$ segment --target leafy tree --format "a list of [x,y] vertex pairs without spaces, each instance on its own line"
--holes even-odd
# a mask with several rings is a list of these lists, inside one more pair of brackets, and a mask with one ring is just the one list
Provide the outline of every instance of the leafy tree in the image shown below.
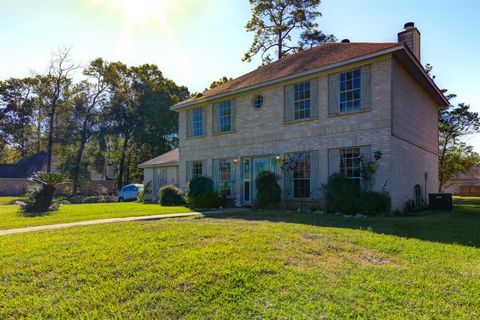
[[23,158],[32,155],[35,151],[36,142],[34,138],[35,128],[34,121],[35,123],[35,92],[34,94],[35,79],[31,78],[17,79],[12,78],[0,83],[0,134],[3,139],[3,143],[10,145],[13,150],[17,151],[19,158]]
[[467,145],[463,140],[466,136],[480,131],[480,120],[478,113],[470,111],[470,106],[462,103],[455,106],[451,105],[440,110],[439,119],[439,192],[446,186],[447,182],[460,173],[465,173],[474,166],[480,164],[480,155],[473,151],[473,147]]
[[223,84],[228,82],[229,81],[234,80],[231,78],[229,78],[225,76],[224,76],[218,80],[212,82],[210,85],[209,89],[212,89]]
[[54,139],[54,133],[56,128],[58,109],[65,104],[68,99],[69,90],[72,83],[72,72],[78,68],[71,60],[70,49],[60,48],[56,54],[51,59],[49,67],[49,71],[47,75],[39,75],[36,77],[37,83],[36,89],[38,94],[42,99],[41,103],[47,111],[48,117],[48,124],[47,135],[48,133],[47,150],[48,155],[47,162],[47,172],[51,171],[52,158]]
[[[289,53],[293,53],[325,43],[330,42],[335,42],[336,38],[332,35],[325,35],[322,31],[318,30],[318,24],[314,21],[322,15],[318,10],[321,0],[249,0],[252,7],[252,16],[246,26],[246,31],[255,33],[253,42],[249,50],[244,56],[243,61],[251,61],[254,56],[260,54],[264,64],[269,64],[272,60],[270,53],[272,49],[276,52],[277,59],[280,59]],[[299,35],[295,43],[292,36],[297,34]]]

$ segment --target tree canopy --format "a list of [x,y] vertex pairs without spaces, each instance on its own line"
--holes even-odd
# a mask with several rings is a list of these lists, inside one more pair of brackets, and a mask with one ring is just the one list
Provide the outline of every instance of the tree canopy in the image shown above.
[[318,29],[318,24],[316,20],[321,17],[321,13],[318,9],[321,2],[320,0],[249,0],[252,7],[252,16],[246,25],[247,32],[254,32],[254,38],[250,49],[245,53],[243,61],[251,61],[254,56],[260,55],[263,63],[266,64],[272,61],[271,51],[275,52],[277,59],[280,59],[286,55],[310,48],[324,43],[335,42],[336,38],[332,35],[327,35]]

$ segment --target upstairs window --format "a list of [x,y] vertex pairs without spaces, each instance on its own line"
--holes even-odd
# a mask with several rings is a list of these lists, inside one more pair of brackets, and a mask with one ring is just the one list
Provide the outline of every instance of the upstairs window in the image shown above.
[[346,112],[357,111],[361,109],[361,100],[360,96],[361,88],[361,74],[360,69],[356,69],[346,72],[340,73],[339,77],[340,107],[340,112]]
[[299,83],[294,85],[294,97],[293,101],[294,105],[294,120],[297,120],[310,118],[311,112],[311,98],[310,85],[310,81],[304,81],[306,82]]
[[191,137],[195,137],[202,136],[205,134],[204,129],[205,131],[204,125],[205,121],[203,108],[196,108],[198,109],[193,109],[188,111],[189,118],[188,131],[188,136]]
[[227,100],[219,103],[214,104],[213,109],[214,118],[213,125],[213,132],[217,134],[222,133],[230,132],[235,130],[235,100]]
[[231,102],[229,101],[225,101],[219,104],[219,110],[220,132],[227,132],[232,130],[232,115]]

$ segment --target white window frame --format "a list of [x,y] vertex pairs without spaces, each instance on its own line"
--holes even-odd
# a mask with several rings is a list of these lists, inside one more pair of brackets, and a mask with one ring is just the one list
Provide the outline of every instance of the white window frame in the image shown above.
[[358,181],[360,184],[361,178],[361,147],[349,147],[347,148],[340,148],[339,150],[340,156],[339,161],[340,161],[339,165],[340,173],[347,178]]
[[203,125],[204,121],[203,116],[204,118],[203,108],[196,108],[189,111],[193,114],[191,114],[191,129],[192,127],[191,133],[193,137],[197,137],[205,135],[204,134],[204,129]]
[[232,105],[230,100],[228,100],[219,103],[218,107],[219,131],[220,133],[228,132],[232,131]]
[[340,113],[345,113],[359,111],[361,110],[361,68],[357,68],[348,71],[342,72],[339,75],[338,81],[339,89],[339,107]]
[[293,85],[293,119],[296,120],[308,119],[311,118],[312,109],[311,84],[310,79]]

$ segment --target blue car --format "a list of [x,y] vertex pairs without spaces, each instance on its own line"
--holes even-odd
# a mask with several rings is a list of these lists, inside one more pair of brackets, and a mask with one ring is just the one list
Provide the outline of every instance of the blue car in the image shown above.
[[118,200],[119,202],[130,201],[135,201],[141,189],[143,189],[143,185],[141,184],[131,184],[123,187],[119,193]]

